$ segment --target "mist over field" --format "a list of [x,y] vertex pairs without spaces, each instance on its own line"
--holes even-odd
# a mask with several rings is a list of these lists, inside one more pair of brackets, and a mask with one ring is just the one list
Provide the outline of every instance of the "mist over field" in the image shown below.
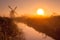
[[0,40],[60,40],[60,0],[0,0]]
[[[18,40],[16,39],[21,40],[55,40],[53,39],[59,40],[60,39],[59,35],[60,37],[59,33],[60,35],[60,30],[59,32],[60,28],[59,25],[60,27],[60,21],[59,23],[60,17],[60,16],[54,16],[47,18],[32,18],[26,17],[22,16],[24,17],[17,17],[12,19],[7,17],[0,17],[0,25],[2,29],[1,28],[2,33],[1,38],[2,36],[1,40],[7,39],[13,40],[11,39]],[[14,36],[14,37],[13,38],[13,36]],[[11,38],[10,39],[10,37],[11,37]],[[4,39],[2,39],[2,38],[3,38]]]
[[59,40],[60,38],[59,39],[60,30],[59,32],[60,28],[59,25],[60,27],[60,21],[59,23],[60,17],[60,16],[50,16],[52,17],[44,18],[39,18],[41,17],[37,18],[33,18],[23,17],[17,19],[19,20],[14,19],[18,22],[20,22],[26,24],[31,27],[35,29],[36,31],[44,33],[49,36],[57,40]]

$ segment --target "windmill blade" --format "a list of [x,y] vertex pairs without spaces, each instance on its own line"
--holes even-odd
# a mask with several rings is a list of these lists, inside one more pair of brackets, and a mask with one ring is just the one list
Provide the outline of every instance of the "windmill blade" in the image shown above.
[[12,10],[13,10],[9,5],[8,7]]
[[14,13],[17,15],[17,12]]
[[17,6],[13,9],[16,10]]

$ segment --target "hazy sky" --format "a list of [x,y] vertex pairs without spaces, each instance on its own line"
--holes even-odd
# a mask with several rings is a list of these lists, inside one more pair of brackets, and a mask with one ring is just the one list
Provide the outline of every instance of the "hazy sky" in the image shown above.
[[51,12],[56,12],[58,15],[60,12],[60,0],[0,0],[0,15],[5,15],[5,16],[9,15],[10,8],[9,10],[8,5],[9,5],[14,8],[16,5],[17,7],[16,12],[19,14],[35,14],[37,9],[40,8],[41,8],[45,10],[45,14],[49,15],[53,13]]

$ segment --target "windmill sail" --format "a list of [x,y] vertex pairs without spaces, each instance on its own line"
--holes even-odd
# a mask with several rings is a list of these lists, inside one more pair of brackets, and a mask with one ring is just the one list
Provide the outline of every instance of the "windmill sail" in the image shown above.
[[14,8],[14,9],[9,6],[7,6],[11,9],[10,14],[10,18],[14,18],[15,16],[15,12],[17,14],[15,11],[17,7]]
[[13,10],[9,5],[8,7],[12,10]]

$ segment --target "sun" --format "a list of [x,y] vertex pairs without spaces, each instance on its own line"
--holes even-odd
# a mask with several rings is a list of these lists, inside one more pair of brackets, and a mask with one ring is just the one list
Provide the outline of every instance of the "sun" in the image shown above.
[[44,13],[44,10],[42,9],[38,9],[37,12],[38,15],[42,15],[43,17]]

